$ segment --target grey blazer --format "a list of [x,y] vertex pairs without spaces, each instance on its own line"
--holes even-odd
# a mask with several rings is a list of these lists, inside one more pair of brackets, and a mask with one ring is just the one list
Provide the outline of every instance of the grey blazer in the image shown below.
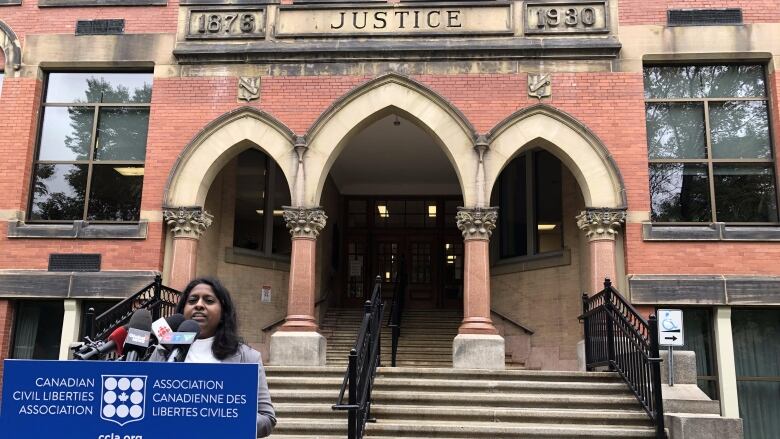
[[[221,361],[224,363],[255,363],[259,364],[258,373],[258,393],[257,424],[257,431],[258,437],[265,437],[270,435],[276,423],[275,412],[271,401],[264,369],[262,362],[260,353],[246,344],[241,344],[237,353]],[[151,355],[148,361],[157,362],[162,362],[167,360],[168,352],[164,347],[158,346]]]

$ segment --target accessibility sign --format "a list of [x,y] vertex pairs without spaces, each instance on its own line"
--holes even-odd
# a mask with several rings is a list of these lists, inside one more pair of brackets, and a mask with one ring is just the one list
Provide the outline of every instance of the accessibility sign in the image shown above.
[[684,342],[683,319],[683,312],[679,309],[658,309],[659,346],[683,346]]

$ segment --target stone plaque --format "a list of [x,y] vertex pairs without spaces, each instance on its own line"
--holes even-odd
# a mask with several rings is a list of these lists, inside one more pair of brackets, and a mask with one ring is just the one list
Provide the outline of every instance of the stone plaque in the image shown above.
[[528,92],[529,96],[534,97],[541,100],[543,98],[552,96],[552,89],[551,74],[528,74]]
[[511,5],[507,3],[475,4],[461,4],[405,6],[371,5],[358,7],[352,6],[284,6],[279,8],[275,29],[275,37],[314,37],[375,36],[442,36],[465,35],[491,35],[512,34],[512,22]]
[[266,12],[264,7],[250,7],[234,8],[212,7],[192,9],[188,10],[185,34],[187,39],[194,40],[256,39],[261,39],[265,37],[265,30]]
[[609,22],[607,0],[598,1],[580,1],[576,2],[568,1],[530,1],[525,3],[525,34],[568,34],[609,33]]
[[248,102],[254,100],[259,99],[260,95],[260,85],[261,77],[239,77],[238,92],[238,99]]

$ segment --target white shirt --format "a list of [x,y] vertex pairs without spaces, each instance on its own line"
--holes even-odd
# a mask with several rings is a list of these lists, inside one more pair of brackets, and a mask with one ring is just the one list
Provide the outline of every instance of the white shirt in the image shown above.
[[214,357],[212,350],[212,346],[214,339],[213,335],[212,337],[203,339],[196,339],[190,347],[184,362],[191,363],[221,363],[221,361]]

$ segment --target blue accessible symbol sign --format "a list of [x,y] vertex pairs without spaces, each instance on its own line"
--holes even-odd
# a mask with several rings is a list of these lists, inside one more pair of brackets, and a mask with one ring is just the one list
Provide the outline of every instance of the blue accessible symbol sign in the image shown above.
[[659,346],[684,346],[683,319],[682,310],[676,309],[658,309],[659,321]]

